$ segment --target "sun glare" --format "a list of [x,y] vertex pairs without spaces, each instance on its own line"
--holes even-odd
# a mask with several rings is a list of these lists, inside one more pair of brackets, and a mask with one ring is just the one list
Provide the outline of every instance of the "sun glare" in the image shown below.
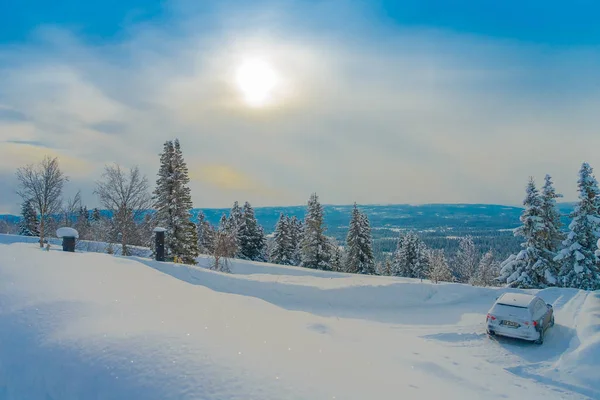
[[254,107],[258,107],[263,106],[271,100],[273,91],[277,84],[278,78],[276,72],[269,64],[262,60],[258,59],[247,59],[239,67],[236,74],[236,79],[239,90],[241,91],[247,104]]

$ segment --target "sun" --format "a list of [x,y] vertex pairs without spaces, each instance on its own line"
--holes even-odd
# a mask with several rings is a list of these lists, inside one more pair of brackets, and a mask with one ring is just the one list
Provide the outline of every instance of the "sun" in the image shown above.
[[236,80],[238,87],[242,94],[247,104],[254,107],[260,107],[265,105],[271,101],[274,89],[275,89],[279,80],[277,74],[270,64],[260,59],[246,59],[239,66],[236,73]]

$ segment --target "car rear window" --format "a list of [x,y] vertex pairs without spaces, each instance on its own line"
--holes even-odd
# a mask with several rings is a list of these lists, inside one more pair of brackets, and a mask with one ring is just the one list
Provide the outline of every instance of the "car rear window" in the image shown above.
[[493,312],[494,313],[500,316],[515,316],[520,318],[529,319],[530,317],[530,310],[526,307],[517,306],[501,304],[495,304]]

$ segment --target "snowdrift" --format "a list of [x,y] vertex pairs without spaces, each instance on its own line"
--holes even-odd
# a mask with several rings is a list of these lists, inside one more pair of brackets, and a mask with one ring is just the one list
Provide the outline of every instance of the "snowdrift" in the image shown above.
[[479,399],[483,398],[600,399],[600,384],[592,378],[598,369],[599,294],[569,289],[547,289],[538,293],[556,308],[556,326],[550,330],[542,347],[514,340],[490,340],[484,333],[485,312],[502,290],[455,284],[434,285],[416,280],[384,277],[365,277],[234,260],[231,275],[207,270],[209,260],[201,257],[199,268],[158,262],[139,257],[121,257],[104,254],[42,251],[33,243],[0,245],[0,399],[335,399]]

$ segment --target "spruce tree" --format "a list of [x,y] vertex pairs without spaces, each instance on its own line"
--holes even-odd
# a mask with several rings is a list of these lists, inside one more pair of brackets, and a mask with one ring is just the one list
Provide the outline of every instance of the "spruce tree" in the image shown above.
[[196,264],[195,260],[198,255],[198,243],[196,226],[191,220],[191,210],[193,206],[191,198],[191,193],[188,186],[189,182],[188,170],[182,154],[179,141],[166,141],[161,156],[161,164],[158,175],[157,185],[154,193],[155,223],[159,226],[166,228],[167,232],[165,243],[165,252],[168,258],[176,257],[186,264]]
[[214,248],[214,244],[215,234],[214,229],[208,221],[206,221],[206,217],[204,213],[200,211],[197,217],[197,221],[196,225],[197,229],[198,245],[198,249],[201,254],[212,254]]
[[546,272],[551,266],[548,261],[542,257],[544,250],[544,233],[545,229],[542,205],[542,199],[535,185],[533,178],[530,178],[526,190],[526,197],[523,203],[525,207],[520,218],[522,225],[514,231],[515,235],[523,237],[524,241],[520,246],[524,249],[513,257],[509,257],[502,265],[499,279],[512,287],[527,288],[540,288],[546,286]]
[[239,252],[239,256],[244,259],[255,261],[264,261],[263,256],[266,240],[263,228],[258,223],[255,216],[254,210],[248,202],[245,202],[243,209],[242,218],[239,224],[238,236],[240,249]]
[[227,226],[228,233],[232,234],[235,239],[237,248],[237,252],[236,257],[243,258],[241,253],[242,249],[241,245],[242,237],[244,233],[244,227],[245,221],[242,208],[239,205],[238,201],[235,201],[230,211],[228,222],[228,228]]
[[352,273],[371,274],[375,273],[374,257],[373,253],[370,226],[367,216],[359,211],[355,202],[352,212],[346,242],[346,252],[345,265],[346,271]]
[[454,279],[450,268],[446,259],[444,249],[441,250],[432,250],[429,255],[429,259],[430,267],[428,277],[432,282],[437,283],[441,281],[450,282]]
[[546,284],[551,285],[556,285],[559,271],[559,265],[555,260],[562,242],[565,238],[562,229],[561,215],[556,204],[556,199],[561,198],[563,195],[557,194],[550,175],[546,175],[541,197],[542,203],[541,207],[542,211],[543,225],[541,234],[543,238],[543,250],[540,255],[543,259],[547,267],[544,274]]
[[598,237],[600,233],[600,192],[591,167],[588,163],[583,163],[579,173],[578,187],[579,195],[579,201],[571,215],[572,221],[569,226],[570,231],[563,243],[563,248],[555,259],[562,265],[559,274],[559,281],[562,286],[590,290],[600,290],[600,270],[598,260],[595,254]]
[[293,261],[293,265],[300,265],[301,261],[301,244],[303,233],[303,225],[302,221],[295,216],[290,219],[291,236],[291,240],[293,251],[292,259]]
[[294,265],[293,254],[294,250],[292,245],[290,221],[288,217],[281,213],[275,228],[272,247],[271,250],[270,259],[272,263],[284,265]]
[[479,261],[479,255],[477,251],[472,236],[467,236],[460,239],[459,246],[454,262],[454,274],[458,282],[466,283],[473,277],[476,272]]
[[422,240],[414,232],[409,232],[402,236],[399,240],[392,267],[392,271],[393,275],[398,276],[423,279],[427,277],[429,273],[429,259],[427,249]]
[[23,203],[21,211],[22,218],[19,227],[19,235],[24,236],[39,236],[39,222],[38,218],[37,213],[33,205],[32,201],[28,200]]
[[328,242],[325,235],[324,218],[324,211],[315,192],[309,198],[305,220],[303,237],[301,243],[301,265],[304,267],[325,270],[329,269],[330,256]]
[[330,264],[330,268],[332,271],[341,272],[345,272],[345,267],[343,263],[343,253],[338,244],[336,238],[329,238],[330,251],[331,259]]
[[470,281],[471,284],[478,286],[492,286],[495,281],[499,271],[497,262],[494,259],[494,253],[490,250],[484,254],[479,264],[477,271],[475,275]]

